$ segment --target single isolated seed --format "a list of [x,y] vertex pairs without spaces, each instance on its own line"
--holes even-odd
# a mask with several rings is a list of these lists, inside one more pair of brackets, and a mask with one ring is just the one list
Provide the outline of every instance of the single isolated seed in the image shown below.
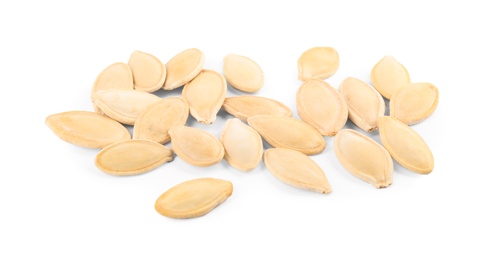
[[224,100],[222,107],[225,111],[242,120],[245,121],[250,117],[257,115],[272,115],[292,117],[292,111],[289,107],[282,103],[278,101],[268,98],[257,96],[246,96],[241,96],[229,97]]
[[378,62],[373,68],[371,72],[371,81],[373,85],[380,93],[384,98],[389,99],[391,98],[393,94],[406,84],[410,83],[410,77],[408,72],[406,68],[401,64],[392,56],[386,56]]
[[390,101],[390,116],[395,118],[408,125],[419,123],[432,115],[438,105],[439,97],[438,89],[433,85],[429,83],[410,83],[399,90],[393,95]]
[[434,158],[428,146],[418,133],[410,127],[396,119],[388,116],[382,117],[379,122],[379,128],[380,138],[384,146],[390,154],[399,164],[408,169],[417,173],[424,174],[428,174],[433,171],[434,163]]
[[339,91],[348,105],[348,116],[351,121],[364,131],[371,132],[375,130],[378,126],[378,119],[384,116],[385,110],[385,106],[384,99],[376,89],[363,81],[352,77],[348,77],[340,85]]
[[192,165],[197,166],[208,166],[216,164],[222,160],[225,152],[223,146],[219,140],[211,134],[196,128],[184,126],[176,126],[169,129],[169,134],[171,138],[171,143],[175,153],[183,160]]
[[139,51],[134,51],[131,55],[128,64],[132,70],[134,82],[134,89],[149,92],[153,92],[160,89],[164,83],[166,78],[166,68],[162,62],[157,58],[150,54]]
[[256,92],[262,88],[264,83],[264,74],[262,70],[258,64],[254,61],[247,57],[239,55],[233,54],[228,54],[224,59],[224,75],[229,84],[233,87],[241,91],[253,93]]
[[321,135],[330,136],[336,135],[339,130],[342,129],[346,122],[348,117],[348,108],[346,102],[339,92],[338,92],[325,81],[318,78],[312,78],[304,82],[298,90],[297,95],[297,111],[302,120],[309,124],[318,130]]
[[77,145],[90,148],[102,148],[110,144],[130,139],[130,134],[126,128],[117,121],[93,112],[83,111],[70,111],[62,113],[54,114],[47,117],[45,123],[58,137],[67,142]]
[[233,167],[242,171],[249,171],[255,168],[261,160],[263,152],[263,147],[262,140],[259,134],[252,128],[243,123],[237,118],[227,120],[221,135],[221,139],[225,152],[225,160]]
[[298,77],[300,81],[305,81],[311,78],[316,77],[322,79],[328,78],[334,74],[337,70],[339,66],[340,61],[339,56],[337,52],[334,48],[328,47],[315,47],[306,51],[302,54],[298,60]]
[[290,117],[267,115],[259,115],[248,118],[248,124],[254,129],[272,146],[276,148],[286,148],[298,151],[308,155],[317,154],[323,151],[326,147],[326,143],[324,139],[317,130],[308,124],[301,120]]
[[233,186],[231,182],[225,180],[210,178],[199,178],[180,183],[162,194],[155,202],[155,210],[160,214],[167,217],[179,219],[193,218],[205,215],[224,202],[233,193]]
[[215,121],[217,113],[218,113],[223,103],[226,96],[226,92],[227,88],[226,81],[220,73],[210,70],[202,70],[194,79],[185,85],[182,92],[182,96],[188,103],[191,115],[199,122],[205,124],[211,124]]
[[96,166],[101,170],[111,175],[122,176],[135,175],[147,172],[169,161],[173,161],[173,155],[172,150],[158,143],[146,140],[128,140],[109,145],[101,150],[96,157]]
[[197,76],[202,70],[205,58],[203,52],[196,48],[192,48],[183,51],[179,53],[172,58],[166,63],[167,77],[164,85],[162,88],[165,90],[170,90],[178,88],[184,85],[189,82]]
[[168,98],[164,98],[148,106],[145,110],[141,111],[134,124],[133,133],[133,139],[142,139],[149,140],[163,144],[169,141],[170,137],[167,131],[172,127],[180,125],[185,125],[189,114],[189,109],[186,101],[179,97],[170,97]]
[[373,185],[375,188],[384,188],[392,184],[393,164],[392,158],[386,149],[372,139],[354,130],[348,129],[344,129],[337,134],[334,141],[334,149],[337,157],[341,164],[352,174],[358,178]]
[[311,158],[300,152],[283,148],[272,148],[266,150],[264,154],[264,163],[267,168],[276,178],[289,185],[302,189],[309,190],[320,193],[330,193],[332,190],[330,185],[324,172]]

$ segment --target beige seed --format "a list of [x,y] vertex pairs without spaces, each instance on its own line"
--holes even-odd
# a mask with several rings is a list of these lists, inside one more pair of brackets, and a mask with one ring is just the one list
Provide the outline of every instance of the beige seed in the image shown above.
[[217,113],[218,113],[223,103],[226,96],[226,89],[227,91],[226,81],[220,73],[210,70],[202,70],[193,80],[186,84],[182,91],[182,95],[189,105],[190,113],[198,122],[205,124],[211,124],[215,121]]
[[99,91],[94,94],[94,103],[103,113],[117,121],[125,124],[132,125],[134,124],[141,111],[145,109],[151,104],[160,100],[160,98],[155,95],[143,91],[135,90],[121,90],[111,89],[109,90],[105,90]]
[[267,115],[259,115],[248,118],[248,124],[253,128],[272,146],[278,148],[286,148],[298,151],[308,155],[317,154],[323,151],[326,146],[326,142],[316,129],[303,121],[290,117]]
[[248,92],[256,92],[261,89],[264,83],[264,74],[262,70],[258,64],[254,61],[247,57],[239,55],[233,54],[229,54],[224,59],[224,75],[229,84],[235,88],[241,91]]
[[162,88],[165,90],[170,90],[175,89],[184,85],[189,82],[193,79],[201,72],[205,58],[204,54],[200,50],[195,48],[191,48],[183,51],[178,54],[169,60],[166,65],[167,73],[167,77],[164,85]]
[[348,116],[351,121],[364,131],[373,132],[378,126],[378,119],[384,116],[385,110],[385,104],[383,98],[377,90],[368,84],[356,78],[348,77],[340,85],[339,91],[347,103],[348,107]]
[[189,109],[186,101],[179,97],[168,97],[170,98],[165,98],[153,103],[140,113],[134,124],[133,133],[133,139],[142,139],[149,140],[163,144],[169,141],[170,137],[167,131],[172,127],[180,125],[185,125],[189,113]]
[[390,99],[392,95],[402,87],[410,82],[410,77],[408,72],[404,66],[391,56],[386,56],[378,62],[373,68],[371,72],[371,81],[374,87],[379,91],[381,95],[387,99]]
[[434,163],[434,158],[428,146],[418,133],[410,127],[396,119],[388,116],[382,117],[379,122],[379,128],[380,138],[384,146],[395,160],[404,167],[412,171],[422,174],[428,174],[433,171]]
[[132,70],[134,82],[134,89],[149,92],[153,92],[160,89],[164,83],[166,78],[166,68],[162,62],[157,58],[150,54],[139,51],[134,51],[131,55],[128,64]]
[[267,168],[276,178],[289,185],[302,189],[309,190],[320,193],[330,193],[332,190],[330,185],[324,172],[311,158],[300,152],[288,149],[280,148],[272,148],[266,150],[264,154],[264,163]]
[[437,88],[433,85],[429,83],[410,83],[402,88],[393,95],[390,101],[390,116],[394,117],[408,125],[419,123],[429,117],[435,110],[438,104],[439,98],[439,93]]
[[250,117],[257,115],[275,115],[292,117],[292,111],[289,107],[282,103],[278,101],[271,99],[263,97],[257,96],[237,96],[233,97],[229,97],[225,99],[222,107],[225,111],[242,120],[245,121]]
[[233,186],[231,182],[225,180],[210,178],[201,178],[191,180],[178,184],[162,194],[155,202],[155,208],[158,213],[167,217],[180,219],[200,217],[208,213],[221,204],[229,197],[230,197],[233,191]]
[[116,121],[93,112],[83,111],[70,111],[51,115],[47,117],[45,123],[58,137],[67,142],[84,147],[95,148],[102,148],[110,144],[130,139],[130,134],[126,128]]
[[392,184],[393,162],[389,154],[386,149],[372,139],[354,130],[348,129],[344,129],[337,134],[334,140],[334,149],[337,157],[341,164],[352,174],[358,178],[373,185],[375,188],[384,188]]
[[321,135],[330,136],[334,136],[346,123],[348,116],[348,110],[346,102],[339,92],[338,92],[326,82],[317,78],[313,78],[304,82],[298,90],[297,95],[297,111],[302,120],[314,127],[318,130]]
[[171,143],[175,153],[183,160],[191,165],[200,166],[208,166],[216,164],[222,160],[225,152],[222,144],[216,137],[202,130],[196,128],[184,126],[176,126],[169,129],[169,134],[171,138]]
[[339,66],[339,56],[337,52],[334,48],[328,47],[315,47],[306,51],[302,54],[298,60],[298,76],[299,80],[304,81],[314,77],[325,79],[333,75],[337,70]]
[[173,155],[172,150],[158,143],[146,140],[128,140],[109,145],[102,149],[98,154],[95,161],[97,167],[104,172],[112,175],[121,176],[135,175],[147,172],[169,161],[173,161]]
[[249,171],[255,168],[261,160],[263,152],[263,147],[262,140],[259,134],[252,128],[243,123],[237,118],[227,120],[221,135],[221,139],[225,152],[225,160],[233,167],[242,171]]

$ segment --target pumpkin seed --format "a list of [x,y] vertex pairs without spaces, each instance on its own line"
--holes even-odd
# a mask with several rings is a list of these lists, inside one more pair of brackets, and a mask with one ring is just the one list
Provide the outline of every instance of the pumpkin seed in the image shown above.
[[229,54],[224,59],[224,75],[229,84],[235,88],[241,91],[248,92],[256,92],[261,89],[264,83],[264,74],[259,65],[254,61],[247,57],[239,55],[233,54]]
[[333,75],[337,70],[339,66],[339,56],[337,52],[334,48],[328,47],[315,47],[306,51],[302,54],[298,60],[298,76],[299,80],[304,81],[314,77],[325,79]]
[[394,117],[406,124],[409,125],[415,124],[420,122],[431,116],[431,115],[435,110],[438,104],[439,98],[439,93],[437,88],[433,85],[429,83],[410,83],[399,90],[393,95],[390,101],[390,116]]
[[245,121],[250,117],[257,115],[276,115],[292,117],[292,111],[289,107],[282,103],[278,101],[271,99],[263,97],[257,96],[237,96],[226,98],[222,106],[225,111],[242,120]]
[[374,87],[379,91],[381,95],[387,99],[391,98],[393,94],[406,84],[410,83],[410,77],[408,72],[406,68],[401,64],[392,56],[386,56],[378,62],[373,68],[371,72],[371,81]]
[[204,54],[200,50],[195,48],[191,48],[183,51],[178,54],[169,60],[166,64],[167,73],[167,77],[164,85],[162,88],[165,90],[170,90],[175,89],[184,85],[189,82],[193,79],[201,72],[205,58]]
[[140,90],[148,92],[153,92],[160,89],[164,83],[166,78],[166,68],[162,62],[157,58],[150,54],[139,51],[134,51],[131,55],[128,64],[132,70],[134,83],[134,87],[136,90]]

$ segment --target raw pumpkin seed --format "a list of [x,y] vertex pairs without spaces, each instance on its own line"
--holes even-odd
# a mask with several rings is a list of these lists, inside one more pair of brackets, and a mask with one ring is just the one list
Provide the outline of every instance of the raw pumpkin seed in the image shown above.
[[241,96],[229,97],[225,99],[222,106],[225,111],[242,120],[245,121],[250,117],[257,115],[275,115],[292,117],[292,111],[289,107],[282,103],[278,101],[268,98],[257,96],[251,96]]
[[340,61],[339,56],[337,52],[334,48],[328,47],[315,47],[306,51],[302,54],[298,60],[298,77],[300,81],[305,81],[311,78],[316,77],[321,79],[325,79],[333,75],[337,70],[339,66]]
[[175,89],[184,85],[194,79],[201,71],[204,63],[205,57],[201,50],[195,48],[191,48],[183,51],[176,55],[172,58],[166,63],[167,77],[164,85],[162,88],[165,90],[170,90]]
[[374,87],[379,91],[381,95],[387,99],[391,98],[393,94],[406,84],[410,83],[410,77],[408,72],[406,68],[401,64],[392,56],[386,56],[378,62],[373,68],[371,72],[371,81]]
[[394,117],[408,125],[419,123],[429,117],[435,110],[438,104],[439,98],[439,93],[437,88],[433,85],[429,83],[410,83],[399,90],[393,95],[390,101],[390,116]]
[[144,52],[138,51],[134,51],[131,55],[128,64],[132,70],[134,83],[134,89],[149,92],[153,92],[160,89],[164,83],[166,78],[166,68],[162,62],[159,59],[152,55]]
[[256,92],[261,89],[264,83],[264,74],[262,70],[258,64],[254,61],[247,57],[239,55],[233,54],[229,54],[224,59],[224,75],[229,84],[233,87],[241,91],[248,92]]

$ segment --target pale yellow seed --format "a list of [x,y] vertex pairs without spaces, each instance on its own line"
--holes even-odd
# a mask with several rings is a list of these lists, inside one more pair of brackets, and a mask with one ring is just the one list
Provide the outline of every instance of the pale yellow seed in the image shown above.
[[70,111],[51,115],[47,117],[45,123],[58,137],[67,142],[84,147],[95,148],[102,148],[110,144],[130,139],[130,134],[126,128],[115,120],[106,117],[93,112],[83,111]]
[[419,134],[410,127],[396,119],[388,116],[387,116],[380,119],[379,124],[379,128],[380,138],[384,146],[395,160],[404,167],[412,171],[422,174],[428,174],[433,171],[434,163],[434,158],[428,146]]
[[128,64],[132,70],[134,83],[134,89],[149,92],[153,92],[160,89],[164,83],[166,78],[166,68],[164,65],[159,59],[152,55],[144,52],[138,51],[134,51],[131,55]]
[[262,140],[259,134],[252,128],[243,123],[237,118],[227,120],[221,135],[221,141],[225,150],[225,160],[233,167],[242,171],[249,171],[255,168],[259,163],[262,157],[263,151],[263,147]]
[[167,217],[180,219],[200,217],[208,213],[225,201],[233,193],[233,186],[231,182],[219,179],[209,178],[201,178],[187,181],[179,184],[164,192],[155,202],[155,210],[160,214]]
[[370,138],[354,130],[348,129],[344,129],[337,134],[334,140],[334,149],[337,157],[341,164],[352,174],[358,178],[373,185],[375,188],[384,188],[392,184],[393,178],[393,162],[391,156],[385,148]]
[[237,96],[233,97],[229,97],[225,99],[222,107],[225,111],[242,120],[246,122],[248,118],[257,115],[272,115],[285,116],[292,117],[292,111],[289,107],[282,103],[278,101],[268,98],[257,96]]
[[371,81],[373,85],[380,93],[385,99],[390,99],[392,95],[402,87],[410,82],[410,77],[408,72],[404,66],[391,56],[386,56],[378,62],[373,68],[371,72]]
[[165,90],[170,90],[178,88],[184,85],[189,82],[197,76],[202,70],[205,58],[204,54],[200,50],[195,48],[191,48],[183,51],[179,53],[172,58],[166,63],[167,77],[164,85],[162,88]]
[[332,190],[330,185],[324,172],[311,158],[300,152],[288,149],[280,148],[272,148],[266,150],[264,154],[264,163],[267,168],[276,178],[289,185],[302,189],[309,190],[320,193],[330,193]]
[[318,78],[313,78],[304,82],[298,90],[297,95],[297,111],[302,120],[309,124],[318,130],[321,135],[330,136],[334,136],[346,123],[348,116],[348,110],[346,102],[339,92],[338,92],[326,82]]
[[264,74],[262,70],[258,64],[254,61],[247,57],[239,55],[233,54],[229,54],[224,59],[224,75],[229,84],[233,87],[241,91],[253,93],[256,92],[262,88],[264,83]]
[[146,140],[128,140],[109,145],[101,150],[96,157],[95,163],[98,168],[108,174],[119,176],[135,175],[147,172],[169,161],[173,161],[173,155],[172,150],[158,143]]
[[337,70],[339,66],[340,61],[339,56],[337,52],[334,48],[328,47],[315,47],[306,51],[302,54],[298,60],[298,76],[299,80],[304,81],[314,77],[325,79],[333,75]]
[[351,121],[364,131],[371,132],[378,127],[378,119],[384,116],[385,110],[385,104],[383,98],[378,91],[368,84],[356,78],[348,77],[340,85],[339,91],[348,105],[348,116]]
[[394,117],[406,124],[409,125],[415,124],[420,122],[431,116],[438,104],[439,98],[439,93],[437,88],[433,85],[429,83],[411,83],[406,85],[393,95],[390,101],[390,116]]

